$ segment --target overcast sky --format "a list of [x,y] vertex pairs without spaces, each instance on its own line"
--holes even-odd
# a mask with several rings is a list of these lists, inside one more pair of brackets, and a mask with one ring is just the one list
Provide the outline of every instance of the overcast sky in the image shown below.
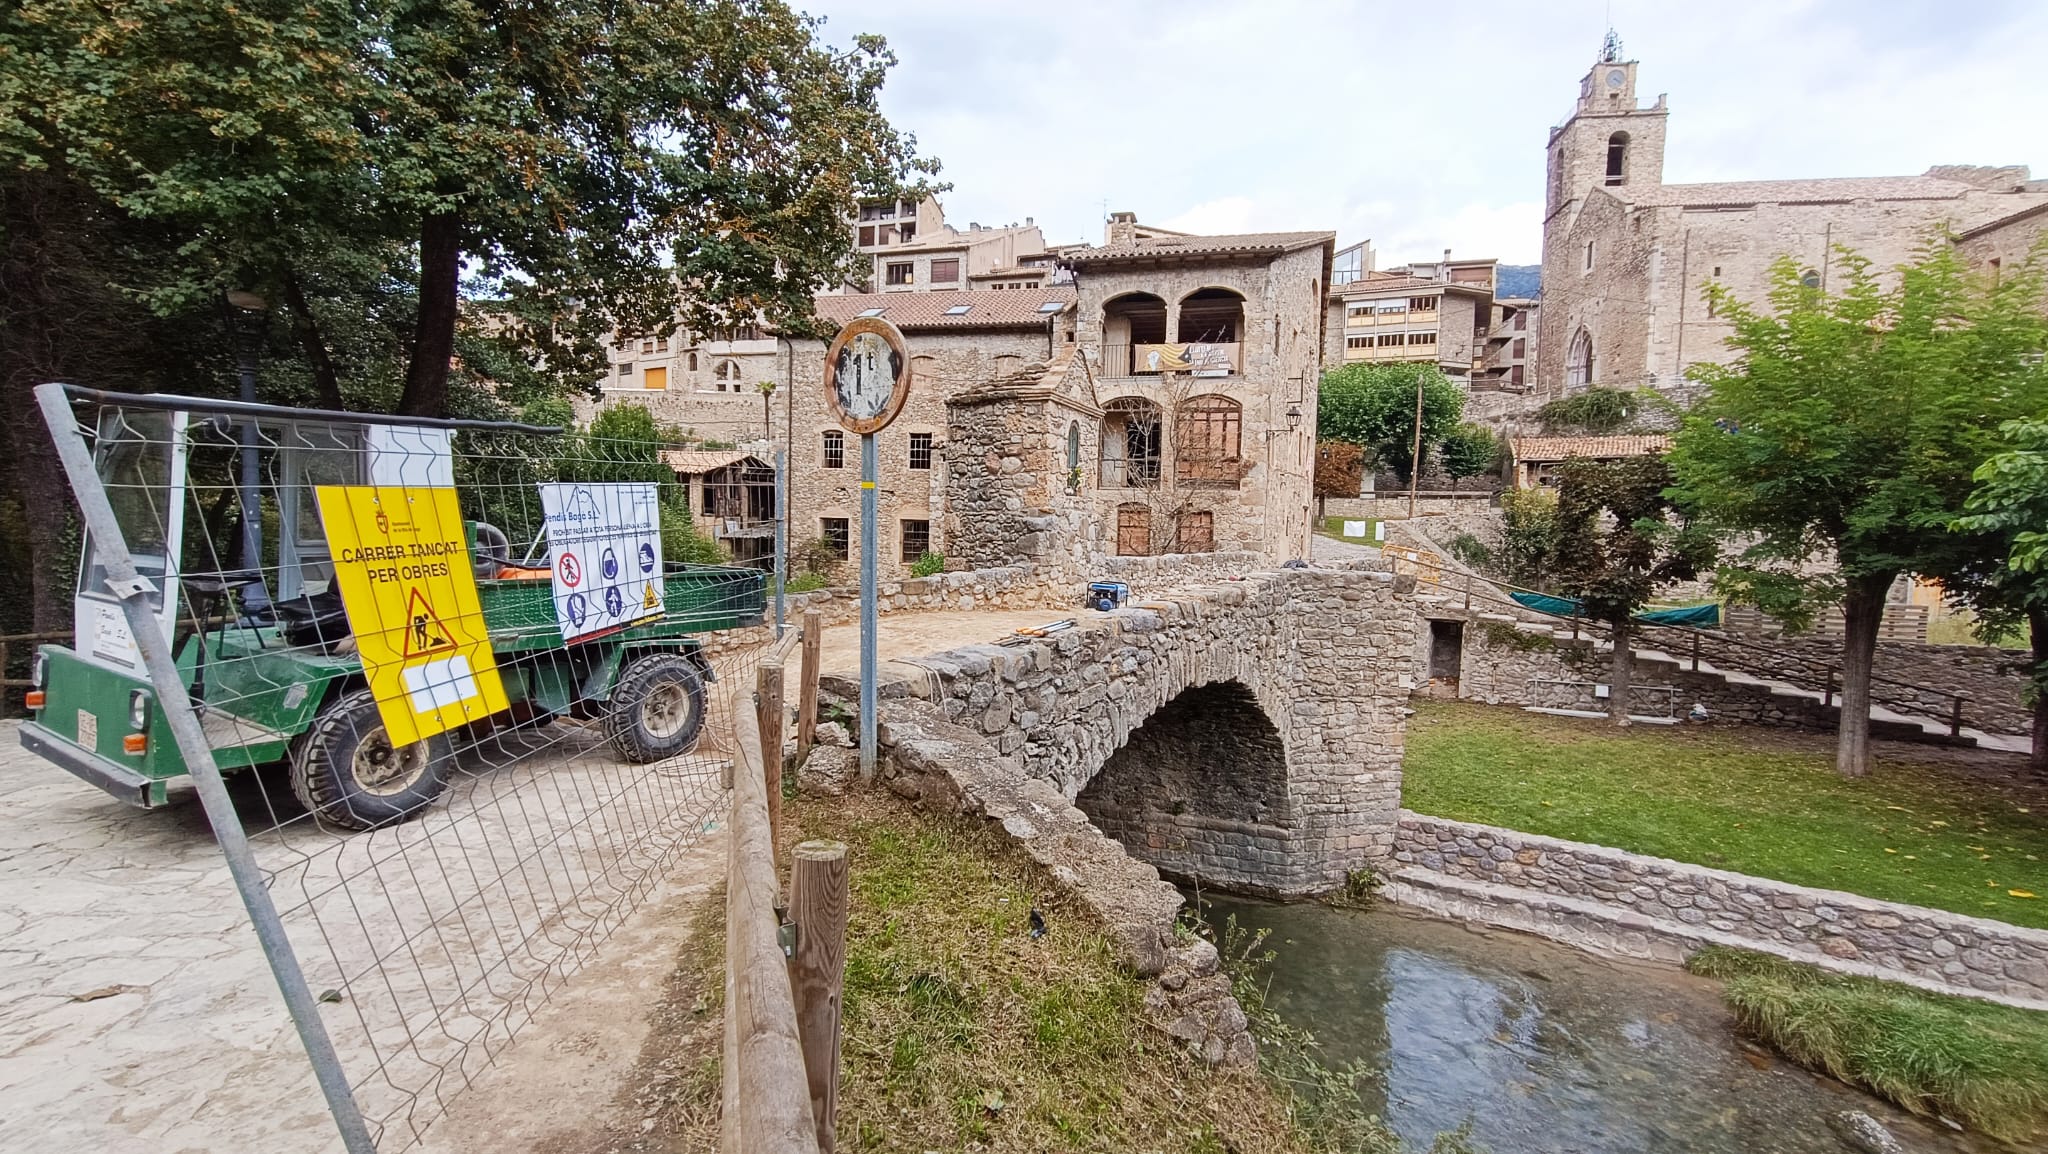
[[1050,242],[1099,241],[1104,210],[1134,210],[1143,222],[1195,231],[1337,229],[1341,245],[1370,237],[1383,267],[1453,253],[1530,264],[1540,259],[1540,216],[1546,132],[1567,115],[1611,18],[1629,57],[1640,61],[1639,95],[1670,94],[1666,182],[1915,174],[1936,163],[2029,164],[2048,177],[2048,3],[2041,0],[1778,0],[1673,4],[1623,0],[1339,4],[1275,0],[1039,3],[795,0],[828,20],[825,36],[841,44],[861,30],[884,34],[901,59],[883,99],[888,116],[943,162],[949,223],[1010,224],[1034,216]]

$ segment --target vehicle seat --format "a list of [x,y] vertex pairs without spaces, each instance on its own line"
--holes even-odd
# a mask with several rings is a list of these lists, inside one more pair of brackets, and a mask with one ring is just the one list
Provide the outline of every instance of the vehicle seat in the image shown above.
[[279,602],[274,605],[285,641],[295,647],[312,647],[325,654],[332,654],[341,643],[350,637],[351,633],[339,591],[332,589],[320,593]]

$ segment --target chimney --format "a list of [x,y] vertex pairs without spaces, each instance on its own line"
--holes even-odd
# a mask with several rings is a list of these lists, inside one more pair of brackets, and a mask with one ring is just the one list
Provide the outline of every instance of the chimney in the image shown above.
[[1111,214],[1106,231],[1106,244],[1112,246],[1134,244],[1136,239],[1136,216],[1134,212],[1123,211]]
[[1440,280],[1447,282],[1451,279],[1451,248],[1446,248],[1443,252],[1443,259],[1440,269]]
[[1035,223],[1034,218],[1030,216],[1024,217],[1024,225],[1027,227],[1034,227]]

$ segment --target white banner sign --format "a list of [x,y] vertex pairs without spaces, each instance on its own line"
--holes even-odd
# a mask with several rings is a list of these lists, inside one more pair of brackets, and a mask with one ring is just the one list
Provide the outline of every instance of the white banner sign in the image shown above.
[[552,586],[557,619],[565,642],[576,642],[664,615],[664,584],[657,491],[654,483],[539,484],[553,573]]

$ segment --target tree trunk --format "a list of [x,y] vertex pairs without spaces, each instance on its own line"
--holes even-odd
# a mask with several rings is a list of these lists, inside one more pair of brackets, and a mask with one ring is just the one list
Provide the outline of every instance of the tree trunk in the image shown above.
[[1886,594],[1895,575],[1889,574],[1850,580],[1843,603],[1844,631],[1842,685],[1838,731],[1837,770],[1843,777],[1856,778],[1867,775],[1870,764],[1870,731],[1871,681],[1876,642]]
[[2028,617],[2034,661],[2032,672],[2035,678],[2036,694],[2033,710],[2032,745],[2030,765],[2037,772],[2048,773],[2048,607],[2030,610]]
[[438,417],[445,415],[455,330],[459,310],[460,240],[460,217],[451,211],[428,215],[422,222],[420,238],[421,273],[416,332],[404,387],[397,409],[403,415]]
[[292,323],[294,334],[311,368],[318,395],[318,408],[341,410],[345,407],[340,393],[337,369],[304,293],[302,284],[291,269],[285,268],[282,278],[286,303],[292,314]]
[[1625,619],[1610,624],[1613,642],[1612,667],[1610,678],[1610,695],[1609,716],[1616,727],[1630,727],[1629,708],[1633,667],[1632,630],[1630,622]]

